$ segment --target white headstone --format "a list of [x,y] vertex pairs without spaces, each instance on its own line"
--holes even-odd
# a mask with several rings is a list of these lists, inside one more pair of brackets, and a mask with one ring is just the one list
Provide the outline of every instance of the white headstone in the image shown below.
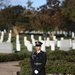
[[60,34],[62,34],[62,31],[60,31]]
[[16,49],[17,51],[21,51],[21,46],[18,42],[16,45]]
[[61,32],[57,31],[57,35],[61,34],[59,33]]
[[19,35],[16,35],[16,45],[17,43],[20,44]]
[[49,36],[51,33],[49,30],[48,32]]
[[11,37],[12,37],[11,33],[9,33],[7,42],[11,42]]
[[16,40],[19,40],[19,35],[16,35]]
[[72,32],[72,38],[74,38],[74,32]]
[[39,37],[39,41],[42,41],[42,37],[40,35]]
[[35,46],[35,42],[34,35],[31,35],[31,37],[32,45]]
[[35,41],[37,40],[33,39],[32,40],[32,45],[35,46]]
[[4,32],[2,30],[1,34],[1,38],[0,41],[2,44],[4,37]]
[[9,33],[12,33],[12,31],[11,29]]
[[64,36],[65,35],[65,31],[63,31]]
[[34,35],[31,35],[31,39],[34,39]]
[[56,36],[53,36],[53,40],[56,40]]
[[24,45],[27,46],[30,44],[30,41],[28,41],[26,35],[24,38]]
[[56,34],[56,31],[53,31],[54,34]]
[[24,31],[20,31],[20,33],[24,33]]
[[20,40],[19,39],[19,35],[16,35],[16,50],[19,51],[21,50]]
[[60,50],[62,50],[66,51],[70,50],[71,46],[70,48],[70,40],[61,40],[60,43]]
[[62,38],[61,36],[61,40],[64,40],[63,36]]
[[13,53],[14,52],[13,49],[13,44],[8,42],[4,42],[0,43],[0,53]]
[[60,41],[57,41],[57,47],[60,47]]
[[54,51],[55,51],[55,44],[52,43],[51,46],[51,50]]
[[70,39],[69,38],[70,42],[70,47],[72,47],[72,40]]
[[46,43],[46,47],[50,47],[50,40],[51,39],[47,38]]
[[44,41],[42,41],[43,45],[42,43],[41,49],[42,51],[46,52],[46,42]]
[[33,47],[32,44],[29,43],[27,46],[27,50],[31,52]]
[[67,33],[66,31],[64,35],[67,36],[68,35],[68,31]]
[[4,33],[6,33],[6,29],[4,29]]
[[75,49],[75,40],[73,40],[72,43],[72,49]]
[[24,38],[24,41],[28,40],[27,39],[26,35]]
[[73,49],[75,49],[75,43],[73,43],[72,48]]
[[55,41],[51,41],[51,50],[54,51],[55,49]]

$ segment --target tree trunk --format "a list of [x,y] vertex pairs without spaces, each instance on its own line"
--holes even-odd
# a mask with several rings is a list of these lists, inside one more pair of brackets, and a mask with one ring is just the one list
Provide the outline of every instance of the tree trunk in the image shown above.
[[17,26],[13,26],[13,31],[17,36],[19,34],[18,27]]

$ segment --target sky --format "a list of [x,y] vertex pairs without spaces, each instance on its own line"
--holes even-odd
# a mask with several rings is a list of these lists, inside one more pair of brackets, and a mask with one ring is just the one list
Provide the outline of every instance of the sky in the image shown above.
[[[11,0],[10,4],[13,5],[19,5],[26,6],[27,8],[27,4],[26,4],[28,0]],[[35,7],[36,8],[42,5],[46,4],[46,0],[31,0],[32,3],[33,1],[32,7]]]
[[[46,0],[31,0],[29,1],[33,2],[32,7],[38,8],[40,6],[46,4]],[[26,4],[28,0],[11,0],[10,3],[12,5],[21,5],[27,7],[27,4]],[[61,1],[63,0],[59,0]]]

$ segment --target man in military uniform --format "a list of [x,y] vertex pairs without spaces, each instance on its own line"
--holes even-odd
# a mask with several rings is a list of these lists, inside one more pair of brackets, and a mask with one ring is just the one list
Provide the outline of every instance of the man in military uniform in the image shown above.
[[41,52],[41,48],[42,42],[37,41],[37,42],[34,43],[36,44],[35,47],[36,51],[31,55],[30,60],[31,65],[32,69],[32,75],[46,75],[45,71],[45,67],[46,61],[47,60],[46,57],[46,53],[42,51]]

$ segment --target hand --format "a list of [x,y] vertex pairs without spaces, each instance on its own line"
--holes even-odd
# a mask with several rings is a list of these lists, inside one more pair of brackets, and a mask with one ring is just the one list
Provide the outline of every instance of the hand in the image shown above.
[[38,70],[34,70],[34,73],[37,74],[40,72]]

